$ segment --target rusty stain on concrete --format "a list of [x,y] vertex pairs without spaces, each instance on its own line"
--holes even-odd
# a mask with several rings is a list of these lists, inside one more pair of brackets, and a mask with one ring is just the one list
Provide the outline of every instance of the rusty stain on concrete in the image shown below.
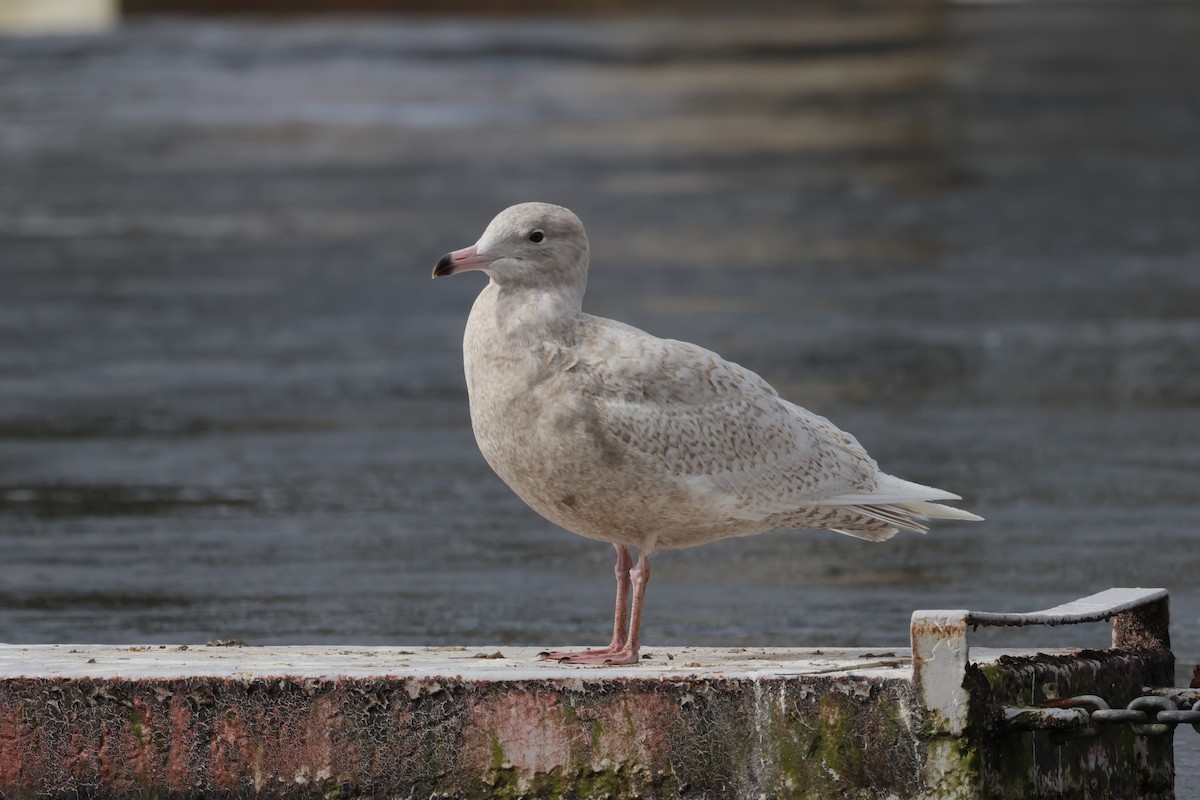
[[[249,793],[280,797],[338,794],[447,794],[452,797],[591,796],[736,797],[765,791],[781,797],[845,783],[870,772],[891,786],[916,785],[914,744],[900,770],[891,768],[897,742],[860,732],[875,708],[886,708],[889,720],[904,720],[912,703],[910,673],[902,656],[882,666],[858,650],[660,650],[652,664],[616,669],[582,669],[538,661],[534,649],[504,648],[504,660],[478,660],[458,651],[378,648],[222,648],[156,649],[101,646],[0,646],[0,792],[16,797],[74,793],[91,795]],[[827,766],[808,770],[803,761],[817,751]]]
[[[1053,785],[1074,786],[1087,779],[1080,767],[1056,766],[1044,733],[1006,735],[988,721],[994,704],[1042,703],[1070,692],[1101,691],[1119,700],[1163,674],[1170,652],[972,650],[968,681],[971,706],[963,739],[927,738],[907,652],[896,648],[887,660],[868,650],[656,650],[663,658],[631,667],[588,669],[538,661],[532,648],[503,648],[504,659],[475,660],[468,652],[428,648],[221,648],[155,649],[106,646],[0,646],[0,795],[7,797],[255,794],[264,797],[363,796],[691,798],[927,797],[927,766],[931,757],[961,760],[962,797],[1016,797],[986,788],[1006,785],[1015,769],[1029,798]],[[1104,765],[1104,786],[1116,790],[1135,782],[1162,787],[1162,755],[1117,738],[1081,744],[1078,764]],[[953,743],[954,753],[929,742]],[[1118,765],[1124,755],[1139,767]]]

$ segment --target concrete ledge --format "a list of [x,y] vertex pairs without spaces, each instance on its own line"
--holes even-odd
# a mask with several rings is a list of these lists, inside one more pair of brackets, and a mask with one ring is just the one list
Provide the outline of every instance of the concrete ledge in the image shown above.
[[[945,748],[931,750],[907,649],[655,649],[640,665],[616,668],[568,667],[541,661],[531,648],[211,647],[30,646],[0,645],[0,795],[7,797],[267,796],[760,798],[764,797],[927,797],[931,754],[945,758]],[[981,757],[980,742],[990,737],[995,748],[1007,748],[985,724],[987,706],[1016,692],[1032,703],[1049,675],[1065,690],[1129,694],[1171,654],[1065,650],[1049,652],[971,650],[973,719],[958,749],[965,762],[946,766],[964,778],[939,796],[984,797],[985,764],[1002,764],[1006,753]],[[1032,756],[1037,743],[1013,739]]]
[[[911,672],[903,655],[854,650],[655,650],[642,665],[622,668],[572,668],[537,660],[537,650],[516,648],[166,648],[78,646],[30,647],[0,647],[0,791],[21,794],[186,794],[259,793],[274,796],[353,794],[472,797],[539,796],[742,796],[761,788],[773,794],[808,787],[865,782],[908,794],[919,778],[917,755],[906,725],[912,703]],[[865,742],[846,738],[850,728],[864,731]]]

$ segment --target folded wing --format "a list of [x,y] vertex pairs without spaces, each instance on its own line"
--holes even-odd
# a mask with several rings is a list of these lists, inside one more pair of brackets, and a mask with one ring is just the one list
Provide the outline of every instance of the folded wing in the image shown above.
[[[845,508],[845,512],[899,528],[924,531],[923,520],[930,517],[979,519],[973,515],[931,501],[958,499],[957,495],[883,474],[855,438],[825,419],[781,398],[762,377],[705,349],[689,343],[659,339],[634,328],[607,320],[588,318],[589,331],[580,340],[578,369],[588,378],[605,431],[691,487],[697,495],[712,504],[713,511],[736,519],[761,520],[816,506]],[[886,538],[877,524],[866,538]],[[852,529],[834,529],[853,535],[866,535]]]

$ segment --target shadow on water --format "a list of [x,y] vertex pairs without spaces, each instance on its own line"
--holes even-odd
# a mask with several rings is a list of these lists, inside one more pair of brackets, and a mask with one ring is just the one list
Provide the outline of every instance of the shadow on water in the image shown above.
[[[718,350],[857,435],[888,472],[957,491],[989,521],[874,546],[819,531],[729,541],[660,558],[646,621],[651,644],[903,646],[910,612],[919,606],[1029,611],[1117,584],[1170,587],[1180,667],[1200,661],[1196,476],[1200,474],[1200,269],[1200,104],[1195,103],[1200,9],[1184,4],[1120,3],[864,8],[800,7],[770,15],[491,20],[137,21],[105,36],[0,40],[0,315],[0,641],[450,643],[565,644],[602,639],[611,578],[608,549],[565,534],[530,514],[484,466],[469,431],[459,345],[477,280],[429,282],[429,268],[444,251],[470,243],[498,209],[535,198],[570,205],[587,222],[594,249],[588,310]],[[1097,631],[1019,632],[1020,642],[1098,644]]]

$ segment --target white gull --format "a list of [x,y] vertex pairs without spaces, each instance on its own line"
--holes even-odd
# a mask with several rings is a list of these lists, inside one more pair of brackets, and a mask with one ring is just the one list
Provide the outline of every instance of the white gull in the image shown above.
[[[762,377],[697,345],[653,336],[631,326],[582,313],[590,250],[581,221],[565,207],[529,202],[504,210],[493,220],[475,245],[446,254],[434,269],[434,278],[480,269],[491,279],[472,306],[464,338],[464,358],[473,430],[485,460],[519,497],[546,519],[572,532],[615,545],[617,588],[613,638],[606,648],[545,654],[570,664],[629,664],[638,661],[640,619],[652,553],[786,528],[825,528],[872,541],[887,540],[900,529],[923,532],[928,518],[980,520],[976,515],[932,501],[961,499],[955,494],[884,474],[855,438],[823,418],[785,400]],[[636,566],[628,550],[638,548]]]

